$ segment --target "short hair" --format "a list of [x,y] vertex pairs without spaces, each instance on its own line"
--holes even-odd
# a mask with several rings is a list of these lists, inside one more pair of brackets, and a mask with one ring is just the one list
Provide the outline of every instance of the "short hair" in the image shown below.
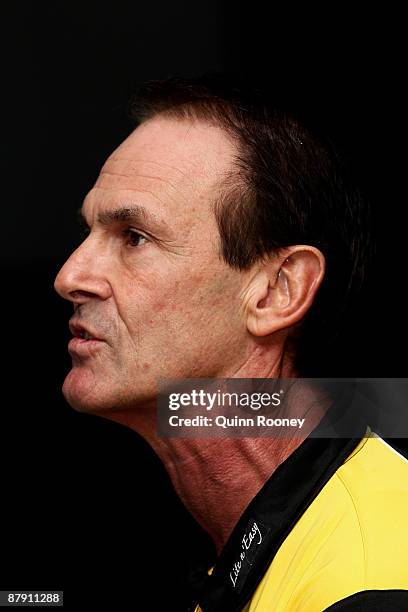
[[144,83],[131,101],[132,118],[139,124],[158,115],[179,119],[208,122],[222,127],[237,145],[232,172],[222,184],[214,209],[220,236],[220,253],[227,264],[236,269],[246,270],[261,258],[295,244],[307,244],[319,248],[326,258],[326,274],[313,304],[299,326],[295,326],[291,339],[295,367],[301,376],[320,376],[323,370],[321,365],[328,362],[326,353],[320,363],[318,359],[336,336],[347,307],[365,282],[372,254],[369,206],[358,189],[351,171],[328,137],[273,100],[268,92],[223,74],[208,74],[194,78],[172,78]]

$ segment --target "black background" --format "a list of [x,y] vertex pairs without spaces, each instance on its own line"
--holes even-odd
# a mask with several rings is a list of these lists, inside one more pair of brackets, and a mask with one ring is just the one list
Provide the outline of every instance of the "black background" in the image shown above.
[[[330,12],[307,13],[287,4],[285,13],[274,4],[246,6],[212,0],[205,3],[71,2],[20,3],[8,8],[2,19],[3,178],[1,247],[3,400],[1,414],[1,589],[64,589],[66,608],[76,610],[83,601],[87,609],[143,610],[182,609],[188,597],[183,576],[197,562],[204,562],[213,555],[212,546],[177,499],[159,461],[134,432],[100,418],[77,414],[65,404],[59,389],[70,362],[66,350],[70,309],[51,289],[56,272],[78,242],[75,212],[93,183],[104,160],[130,131],[126,105],[138,81],[178,74],[188,76],[212,69],[231,70],[255,77],[308,114],[343,147],[374,210],[378,249],[371,281],[335,350],[338,376],[406,377],[406,199],[404,81],[401,15],[379,9],[365,13],[330,5]],[[395,440],[395,445],[406,449],[406,442]]]

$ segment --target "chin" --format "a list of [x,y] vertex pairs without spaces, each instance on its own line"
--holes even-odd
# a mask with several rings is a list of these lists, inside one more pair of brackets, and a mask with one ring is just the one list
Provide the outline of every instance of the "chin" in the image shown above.
[[70,406],[78,412],[93,413],[97,413],[112,409],[113,398],[112,397],[112,392],[107,392],[108,390],[103,388],[106,383],[102,380],[99,381],[90,371],[83,368],[74,367],[68,374],[63,384],[62,389],[63,395]]
[[140,410],[143,406],[151,404],[155,399],[156,390],[154,385],[139,384],[132,388],[127,388],[123,382],[105,374],[97,375],[89,368],[74,366],[67,375],[63,384],[62,391],[65,398],[69,405],[78,412],[91,413],[109,418],[113,413],[125,410]]
[[76,388],[71,385],[64,383],[62,391],[66,401],[73,409],[79,412],[90,413],[98,413],[107,408],[106,404],[99,398],[94,397],[92,394],[83,394]]

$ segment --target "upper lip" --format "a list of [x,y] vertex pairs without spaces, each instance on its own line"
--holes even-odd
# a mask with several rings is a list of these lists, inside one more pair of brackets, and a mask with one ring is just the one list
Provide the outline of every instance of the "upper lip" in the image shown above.
[[86,325],[75,320],[69,320],[69,328],[73,336],[78,337],[82,337],[85,333],[92,337],[92,339],[99,340],[104,340],[98,336],[93,330],[90,326]]

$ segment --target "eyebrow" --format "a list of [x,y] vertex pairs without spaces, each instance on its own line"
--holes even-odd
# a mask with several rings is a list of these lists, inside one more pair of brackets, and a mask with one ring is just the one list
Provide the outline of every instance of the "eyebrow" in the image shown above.
[[[115,223],[131,223],[137,225],[142,225],[153,230],[164,231],[167,229],[166,224],[149,211],[142,205],[134,205],[130,206],[121,206],[111,210],[99,212],[97,217],[98,223],[104,226],[108,226]],[[82,207],[78,211],[79,219],[82,224],[88,225]]]

